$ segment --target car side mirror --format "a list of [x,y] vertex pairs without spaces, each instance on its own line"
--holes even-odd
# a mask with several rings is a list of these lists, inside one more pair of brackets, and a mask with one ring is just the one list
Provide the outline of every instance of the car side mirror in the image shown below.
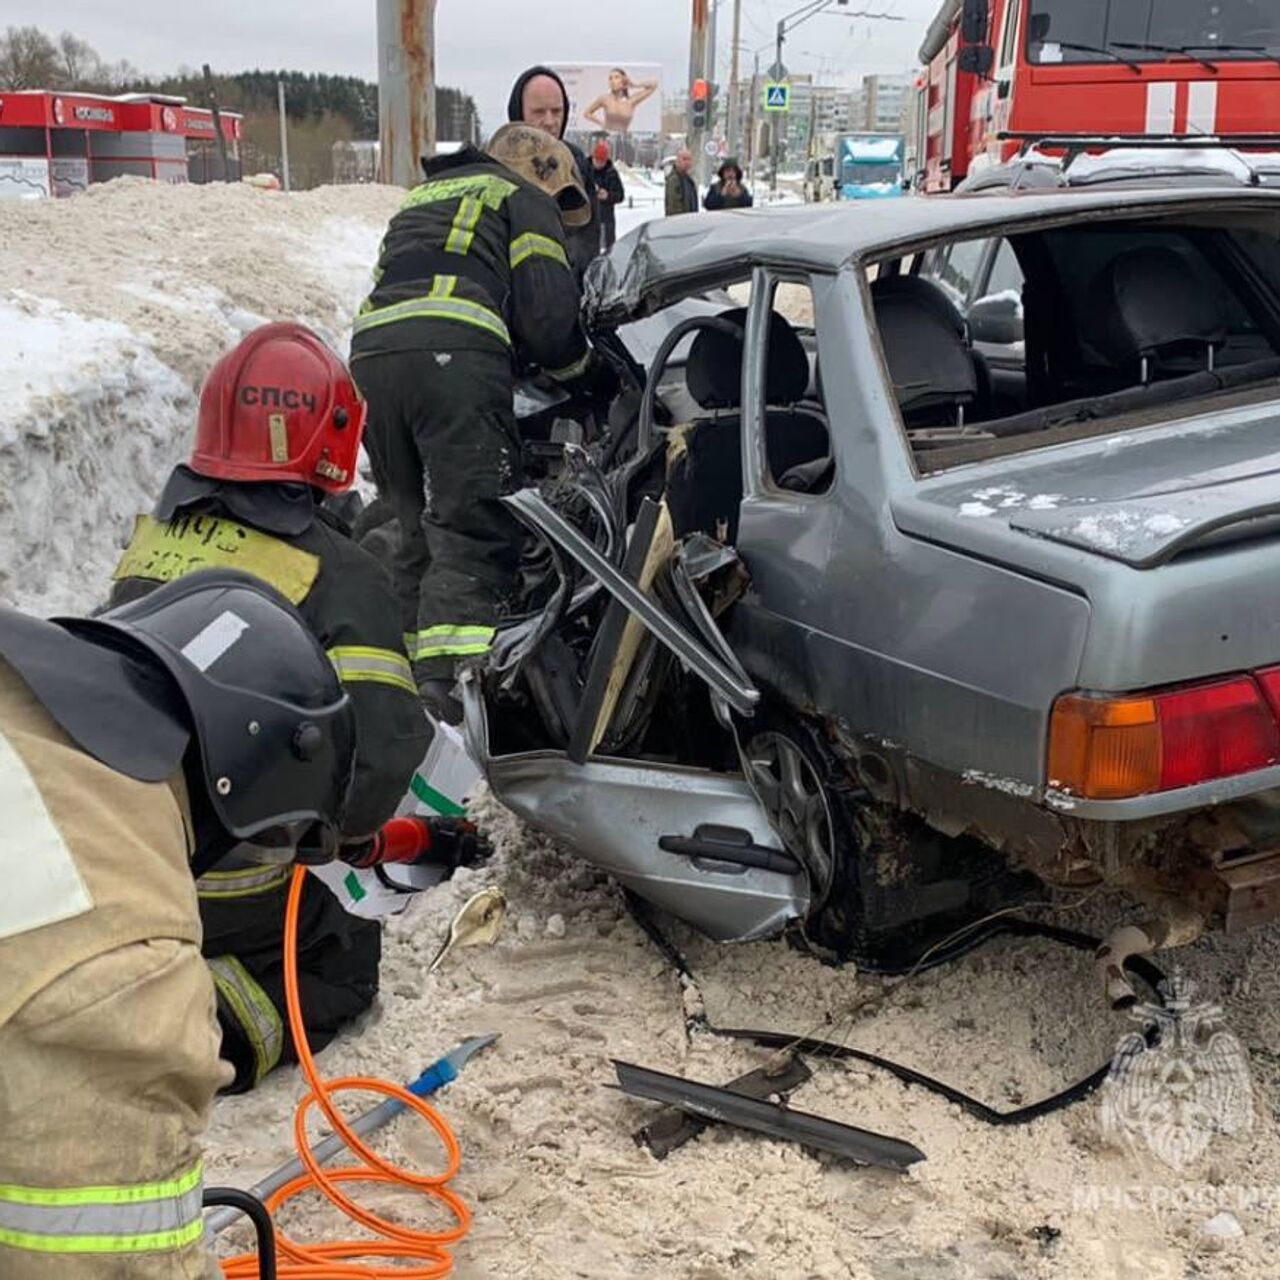
[[964,0],[962,12],[961,31],[963,41],[967,44],[980,44],[987,39],[990,21],[989,0]]
[[960,71],[989,79],[995,65],[995,51],[990,45],[969,45],[960,49],[957,58],[957,65]]
[[1022,300],[1010,291],[978,299],[969,309],[968,321],[971,339],[975,342],[999,346],[1009,346],[1024,341],[1025,331]]

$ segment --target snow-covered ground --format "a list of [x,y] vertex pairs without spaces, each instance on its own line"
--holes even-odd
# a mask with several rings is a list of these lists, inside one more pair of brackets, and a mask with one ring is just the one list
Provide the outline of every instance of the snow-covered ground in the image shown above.
[[[1103,1140],[1096,1101],[1021,1129],[989,1129],[933,1096],[859,1066],[814,1062],[815,1078],[794,1097],[796,1107],[915,1141],[929,1158],[905,1177],[871,1172],[728,1130],[711,1131],[660,1165],[634,1146],[630,1134],[653,1110],[608,1089],[615,1057],[710,1081],[724,1081],[761,1063],[754,1050],[685,1029],[694,998],[632,922],[610,883],[487,804],[482,814],[498,845],[494,862],[423,898],[387,929],[382,996],[369,1018],[320,1056],[324,1072],[407,1079],[467,1035],[498,1029],[504,1036],[440,1101],[466,1153],[457,1188],[475,1209],[475,1230],[457,1252],[459,1277],[528,1280],[948,1280],[1026,1277],[1180,1280],[1280,1275],[1280,1148],[1273,1117],[1280,1066],[1280,930],[1207,940],[1177,960],[1248,1050],[1256,1118],[1249,1132],[1216,1136],[1205,1154],[1181,1170]],[[290,197],[237,187],[169,189],[125,181],[63,203],[0,204],[0,600],[41,611],[88,606],[102,597],[122,536],[188,442],[199,380],[221,350],[260,319],[304,318],[340,346],[397,192],[373,188],[334,189]],[[1105,1061],[1131,1024],[1104,1012],[1088,958],[1032,942],[1003,942],[900,988],[887,1000],[851,1013],[885,984],[821,966],[779,943],[721,948],[679,931],[714,1022],[821,1032],[915,1065],[1005,1109],[1051,1093]],[[248,1185],[288,1156],[299,1077],[285,1070],[251,1096],[219,1102],[209,1140],[211,1180]],[[485,884],[500,884],[512,905],[507,929],[494,947],[458,951],[431,977],[425,971],[461,902]],[[383,1138],[382,1149],[429,1170],[439,1166],[435,1139],[403,1119]],[[304,1203],[285,1223],[302,1237],[350,1233],[325,1208]],[[1064,922],[1099,932],[1121,916],[1125,904],[1099,897]],[[661,183],[637,181],[628,220],[660,209]],[[370,1189],[367,1201],[418,1221],[418,1203]],[[1177,1107],[1215,1101],[1192,1081]]]

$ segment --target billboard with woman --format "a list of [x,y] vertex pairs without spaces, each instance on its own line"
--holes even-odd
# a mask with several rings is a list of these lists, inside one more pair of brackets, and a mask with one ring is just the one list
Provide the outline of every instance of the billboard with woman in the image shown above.
[[661,132],[661,67],[653,64],[598,63],[594,64],[557,64],[554,68],[564,81],[570,98],[569,132],[582,134],[607,133],[612,135],[657,133]]

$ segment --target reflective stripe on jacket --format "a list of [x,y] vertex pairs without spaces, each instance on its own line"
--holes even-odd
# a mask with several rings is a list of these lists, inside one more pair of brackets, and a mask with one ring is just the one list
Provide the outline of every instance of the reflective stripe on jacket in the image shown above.
[[380,351],[416,349],[429,341],[414,321],[447,321],[455,328],[450,344],[460,349],[499,342],[513,350],[521,363],[537,365],[555,376],[580,365],[589,350],[579,321],[580,291],[570,260],[558,208],[550,197],[472,147],[427,163],[428,180],[412,191],[387,229],[375,274],[376,286],[354,323],[353,361]]
[[202,1237],[203,1165],[197,1164],[176,1179],[152,1183],[58,1188],[0,1185],[0,1245],[29,1252],[60,1255],[91,1254],[123,1255],[178,1251],[190,1246]]

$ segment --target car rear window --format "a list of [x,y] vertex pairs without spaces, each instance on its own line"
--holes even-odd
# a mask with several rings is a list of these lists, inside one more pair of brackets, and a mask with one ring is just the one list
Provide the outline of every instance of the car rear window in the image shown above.
[[931,472],[989,456],[1042,448],[1082,434],[1124,430],[1136,420],[1154,425],[1201,410],[1217,397],[1280,398],[1280,243],[1270,218],[1225,217],[1223,222],[1088,222],[1004,237],[969,238],[933,247],[920,256],[916,272],[882,269],[867,278],[894,395],[919,469]]

